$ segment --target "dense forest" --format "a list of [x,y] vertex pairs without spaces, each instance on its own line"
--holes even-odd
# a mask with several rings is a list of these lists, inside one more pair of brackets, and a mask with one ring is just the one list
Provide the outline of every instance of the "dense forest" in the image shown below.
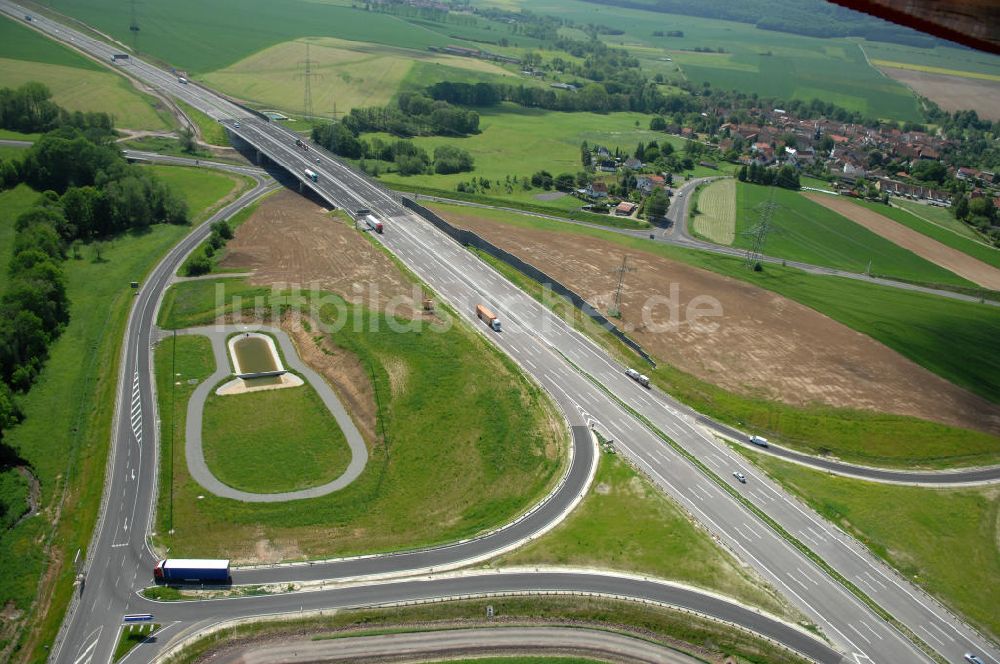
[[930,48],[940,41],[934,38],[911,29],[820,0],[741,0],[737,2],[730,0],[704,0],[694,3],[683,0],[584,0],[591,3],[667,13],[735,21],[752,24],[759,28],[816,37],[854,37]]

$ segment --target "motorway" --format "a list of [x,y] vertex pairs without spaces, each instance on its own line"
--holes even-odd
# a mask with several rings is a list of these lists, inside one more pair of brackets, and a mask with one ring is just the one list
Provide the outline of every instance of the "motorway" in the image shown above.
[[[320,175],[316,184],[301,178],[324,199],[349,211],[367,206],[385,218],[386,232],[377,238],[483,334],[514,359],[550,393],[574,427],[594,427],[616,441],[616,447],[729,548],[795,604],[851,661],[896,662],[929,661],[910,641],[758,515],[763,514],[871,598],[948,661],[960,662],[964,651],[978,651],[988,661],[1000,664],[1000,650],[845,535],[762,475],[745,468],[741,459],[705,432],[697,420],[632,381],[599,348],[422,219],[405,211],[392,196],[322,151],[300,152],[289,131],[252,117],[204,88],[178,83],[175,78],[133,58],[129,72],[223,121],[229,130],[295,175],[310,167]],[[285,595],[183,603],[152,603],[132,593],[148,582],[153,557],[146,544],[155,493],[155,420],[149,349],[154,336],[152,316],[175,262],[163,261],[140,291],[124,348],[116,430],[104,514],[90,550],[81,610],[71,611],[52,659],[82,664],[107,661],[122,613],[147,610],[172,623],[160,641],[136,650],[129,661],[152,661],[173,638],[227,618],[444,596],[535,590],[601,593],[642,597],[677,590],[666,584],[593,574],[526,573],[480,574],[390,582]],[[417,563],[403,555],[240,571],[233,576],[238,583],[412,574]],[[822,661],[834,661],[828,649],[812,637],[744,608],[733,620],[765,634],[781,627],[794,632],[778,639]],[[116,50],[40,18],[34,26],[107,59]],[[472,312],[476,302],[488,303],[503,318],[504,332],[494,334],[476,321]],[[516,545],[515,525],[497,532],[495,545]],[[469,558],[461,543],[443,549],[456,565]],[[704,606],[708,596],[694,592],[701,611],[713,616],[724,609],[719,605]],[[12,3],[0,2],[0,9],[17,18],[26,12]],[[174,250],[182,254],[200,239],[195,233]],[[730,474],[738,468],[747,475],[747,485],[737,483]],[[655,430],[668,435],[677,445],[669,445]]]

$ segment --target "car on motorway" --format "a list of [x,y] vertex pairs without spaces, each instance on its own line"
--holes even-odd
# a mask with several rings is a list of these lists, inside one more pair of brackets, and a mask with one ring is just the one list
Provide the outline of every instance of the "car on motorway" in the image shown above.
[[734,471],[733,476],[741,483],[746,484],[746,478],[744,474],[738,471]]
[[241,127],[240,122],[236,121],[234,124],[235,129],[236,128],[240,128]]
[[986,664],[980,657],[975,654],[969,653],[964,653],[964,659],[971,664]]

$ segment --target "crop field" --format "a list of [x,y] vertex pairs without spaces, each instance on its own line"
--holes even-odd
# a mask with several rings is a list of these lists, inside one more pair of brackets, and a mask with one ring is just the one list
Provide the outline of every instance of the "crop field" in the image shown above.
[[297,490],[321,485],[341,475],[350,461],[351,454],[343,433],[313,387],[307,384],[296,387],[222,396],[213,394],[206,400],[203,425],[203,440],[206,463],[219,480],[233,488],[256,493],[274,493]]
[[[871,116],[904,120],[920,120],[916,98],[904,86],[884,76],[868,64],[856,41],[845,39],[823,39],[759,30],[748,24],[614,7],[609,8],[576,0],[544,0],[539,2],[520,0],[519,5],[534,12],[565,17],[582,24],[593,23],[624,30],[626,34],[604,37],[610,45],[653,47],[662,50],[662,56],[672,58],[673,63],[662,63],[662,69],[666,75],[674,63],[679,64],[686,78],[697,83],[708,81],[713,87],[758,93],[762,97],[809,100],[819,98]],[[653,31],[683,30],[684,37],[655,37]],[[697,47],[727,50],[721,54],[695,53]]]
[[693,228],[694,232],[713,242],[724,245],[732,245],[735,239],[736,219],[736,181],[730,177],[713,182],[699,192],[697,202],[698,213],[693,217]]
[[910,88],[920,95],[936,103],[944,110],[951,112],[962,110],[975,110],[981,118],[995,121],[1000,119],[1000,80],[987,80],[981,77],[986,75],[977,73],[973,76],[964,76],[950,75],[915,69],[911,66],[903,68],[881,65],[882,72]]
[[161,130],[170,128],[169,120],[156,110],[159,104],[156,99],[139,92],[124,78],[108,71],[92,61],[4,17],[0,22],[0,87],[16,87],[28,81],[37,81],[45,84],[53,92],[53,101],[70,111],[99,111],[113,114],[117,126],[135,129]]
[[512,73],[496,65],[480,60],[341,39],[323,38],[286,42],[265,49],[227,67],[202,76],[205,82],[226,92],[265,108],[273,108],[295,113],[302,113],[302,72],[308,43],[310,60],[317,79],[312,85],[313,104],[316,111],[324,115],[330,114],[335,105],[338,113],[346,113],[353,107],[385,105],[396,94],[415,66],[422,65],[420,80],[468,80],[471,72],[473,80],[494,80]]
[[[780,436],[784,443],[817,454],[830,454],[868,464],[936,467],[993,463],[1000,459],[1000,406],[1000,355],[988,342],[1000,322],[1000,313],[994,308],[847,280],[809,275],[793,269],[769,265],[763,273],[747,272],[740,259],[696,252],[602,231],[505,212],[434,205],[445,218],[475,231],[550,273],[602,308],[614,288],[608,276],[626,252],[637,272],[626,279],[623,323],[635,322],[635,304],[654,294],[664,295],[664,284],[677,283],[680,308],[693,294],[716,297],[724,313],[717,329],[650,331],[633,325],[629,334],[662,361],[653,374],[663,388],[698,409],[731,423]],[[984,397],[976,397],[909,363],[897,353]],[[621,354],[623,362],[635,361],[628,351]]]
[[955,72],[959,72],[963,75],[979,74],[1000,75],[1000,56],[977,50],[947,46],[937,46],[933,48],[921,48],[894,43],[861,41],[866,54],[874,61],[878,60],[898,63],[910,67],[922,67]]
[[569,517],[551,532],[493,563],[498,567],[515,566],[554,565],[608,569],[646,574],[691,584],[720,593],[779,615],[794,619],[794,611],[762,580],[744,568],[702,530],[696,527],[678,506],[618,456],[604,452],[600,456],[598,471],[587,495]]
[[983,600],[1000,594],[1000,558],[997,554],[997,542],[1000,537],[1000,491],[996,487],[946,490],[878,484],[830,475],[778,460],[766,455],[754,455],[754,461],[824,516],[856,536],[878,556],[993,636],[1000,634],[1000,617],[993,602]]
[[794,191],[743,183],[737,183],[737,234],[734,246],[744,248],[752,246],[753,238],[750,232],[759,222],[759,207],[772,197],[777,206],[773,214],[764,249],[766,255],[862,273],[869,269],[872,274],[934,284],[943,284],[973,288],[975,284],[906,250]]
[[[147,234],[123,236],[110,242],[100,262],[94,262],[91,248],[84,247],[82,260],[68,259],[64,264],[71,307],[71,323],[51,347],[46,367],[28,395],[20,400],[27,419],[20,425],[5,432],[5,442],[12,444],[30,464],[41,483],[43,509],[55,510],[63,498],[78,504],[72,519],[61,519],[54,532],[48,519],[30,519],[0,538],[0,559],[17,563],[0,565],[0,606],[11,600],[18,609],[27,612],[39,589],[39,581],[47,562],[37,542],[53,534],[54,557],[69,562],[77,549],[87,547],[100,501],[110,428],[120,347],[128,308],[134,299],[127,282],[142,277],[190,228],[157,224]],[[73,568],[64,564],[44,580],[41,596],[48,608],[24,615],[36,633],[51,643],[73,590]],[[205,181],[220,181],[224,191],[231,187],[230,178],[210,172],[200,174]],[[193,214],[199,213],[195,199],[187,198]],[[35,658],[45,658],[39,641]],[[64,413],[63,417],[52,417],[52,413]]]
[[851,198],[806,192],[803,196],[836,212],[903,248],[944,268],[986,289],[1000,291],[1000,269],[977,259],[962,251],[894,220],[891,216],[881,214],[892,209],[885,206],[858,205]]
[[[275,45],[308,36],[363,40],[398,47],[424,50],[431,45],[443,46],[453,41],[444,34],[411,24],[396,17],[349,7],[303,0],[290,0],[279,3],[257,0],[204,3],[196,0],[178,0],[169,4],[152,3],[139,7],[137,17],[142,29],[137,42],[139,50],[195,74],[201,74],[225,68],[253,54]],[[52,8],[84,21],[126,43],[131,41],[127,20],[123,23],[118,15],[119,4],[111,0],[53,0]]]

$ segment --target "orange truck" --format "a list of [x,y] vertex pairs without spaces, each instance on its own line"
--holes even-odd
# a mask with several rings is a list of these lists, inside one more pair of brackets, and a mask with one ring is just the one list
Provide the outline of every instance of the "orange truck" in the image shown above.
[[496,314],[482,304],[477,304],[476,311],[478,318],[485,322],[489,327],[495,331],[500,331],[501,325]]

